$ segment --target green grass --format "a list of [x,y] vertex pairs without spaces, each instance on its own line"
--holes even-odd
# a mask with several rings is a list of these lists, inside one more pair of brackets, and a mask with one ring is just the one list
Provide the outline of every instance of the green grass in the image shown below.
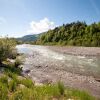
[[89,94],[85,91],[76,90],[76,89],[67,88],[66,92],[65,90],[66,93],[65,93],[69,99],[70,98],[71,98],[75,100],[96,100],[96,98],[95,98]]
[[61,95],[64,95],[65,89],[64,85],[62,84],[64,83],[58,82],[58,88]]
[[7,100],[8,98],[8,89],[6,85],[1,82],[1,79],[0,81],[0,100]]
[[[1,99],[0,100],[6,100],[6,98],[9,98],[9,100],[53,100],[55,98],[58,100],[65,100],[69,98],[76,100],[95,100],[95,98],[91,96],[87,93],[86,92],[73,89],[65,88],[62,83],[55,84],[51,85],[35,86],[32,82],[31,80],[27,79],[20,80],[20,82],[17,78],[17,81],[13,79],[12,79],[8,82],[6,77],[4,77],[0,79],[0,95]],[[19,86],[20,84],[24,86],[23,88],[19,88]]]
[[[27,78],[21,76],[21,69],[17,67],[16,67],[13,65],[8,65],[8,66],[4,68],[4,73],[3,73],[4,75],[0,77],[0,100],[55,100],[53,99],[58,100],[66,100],[70,98],[70,99],[77,100],[96,100],[95,98],[84,91],[81,91],[73,89],[68,88],[63,85],[63,83],[59,82],[56,84],[47,84],[42,86],[38,86],[34,85],[34,84],[31,79]],[[20,76],[21,78],[18,77]]]
[[53,100],[55,98],[57,100],[66,100],[70,98],[70,99],[77,100],[95,100],[95,98],[91,96],[87,93],[86,92],[72,89],[70,90],[71,89],[67,89],[69,90],[65,89],[65,93],[62,95],[60,94],[58,85],[44,85],[42,86],[35,86],[32,88],[27,88],[19,89],[18,91],[14,92],[12,96],[12,100]]

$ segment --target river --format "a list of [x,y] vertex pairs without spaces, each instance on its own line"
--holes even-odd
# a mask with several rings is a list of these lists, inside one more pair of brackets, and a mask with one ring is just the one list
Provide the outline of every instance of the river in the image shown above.
[[[57,52],[55,51],[53,46],[46,46],[32,45],[25,44],[21,45],[18,45],[17,48],[19,53],[23,53],[25,56],[25,60],[23,66],[22,64],[23,70],[24,71],[29,70],[31,71],[27,74],[38,84],[39,82],[40,84],[49,83],[54,83],[58,81],[62,81],[66,86],[68,86],[81,89],[86,90],[96,96],[100,96],[100,82],[99,82],[94,79],[100,79],[100,56],[93,56],[75,55],[71,55],[67,53],[59,52]],[[58,51],[60,50],[58,46]],[[67,46],[66,49],[67,51]]]

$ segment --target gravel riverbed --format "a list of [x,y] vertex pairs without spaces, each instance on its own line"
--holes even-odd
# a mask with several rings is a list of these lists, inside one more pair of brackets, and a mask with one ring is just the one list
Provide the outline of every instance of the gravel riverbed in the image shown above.
[[25,71],[27,75],[32,78],[33,81],[37,84],[54,83],[60,81],[62,81],[63,82],[65,86],[67,86],[80,89],[83,90],[85,90],[89,92],[93,95],[97,97],[100,97],[100,48],[90,47],[66,47],[48,46],[44,46],[28,45],[24,44],[26,45],[21,45],[17,46],[18,50],[20,53],[24,53],[25,56],[25,60],[23,66],[22,64],[23,70],[24,73]]

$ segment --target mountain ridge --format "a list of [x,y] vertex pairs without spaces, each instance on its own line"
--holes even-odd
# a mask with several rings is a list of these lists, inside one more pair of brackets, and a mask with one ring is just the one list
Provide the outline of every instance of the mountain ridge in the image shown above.
[[40,34],[28,34],[30,35],[26,35],[22,37],[19,38],[15,38],[19,41],[26,42],[31,42],[36,40]]

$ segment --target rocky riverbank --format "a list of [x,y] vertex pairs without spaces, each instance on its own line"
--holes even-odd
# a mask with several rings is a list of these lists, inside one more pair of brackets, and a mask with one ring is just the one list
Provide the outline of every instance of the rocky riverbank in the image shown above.
[[61,46],[63,47],[59,46],[47,46],[48,48],[54,50],[54,51],[66,54],[74,55],[87,56],[99,56],[100,58],[100,47],[78,47],[74,46],[76,47],[70,46]]
[[[25,61],[23,65],[22,64],[23,70],[23,72],[27,74],[28,76],[32,78],[33,82],[34,80],[36,84],[47,84],[47,83],[51,84],[56,82],[61,81],[63,82],[65,86],[76,88],[90,92],[93,95],[97,97],[100,97],[100,82],[98,81],[100,77],[100,65],[99,60],[100,48],[96,48],[78,47],[62,47],[44,46],[37,46],[27,45],[23,45],[23,46],[18,48],[19,50],[19,52],[24,48]],[[89,57],[90,58],[83,56],[84,55],[88,55]],[[22,54],[22,51],[21,52]],[[69,55],[70,54],[72,55]],[[94,57],[91,57],[92,56]]]

